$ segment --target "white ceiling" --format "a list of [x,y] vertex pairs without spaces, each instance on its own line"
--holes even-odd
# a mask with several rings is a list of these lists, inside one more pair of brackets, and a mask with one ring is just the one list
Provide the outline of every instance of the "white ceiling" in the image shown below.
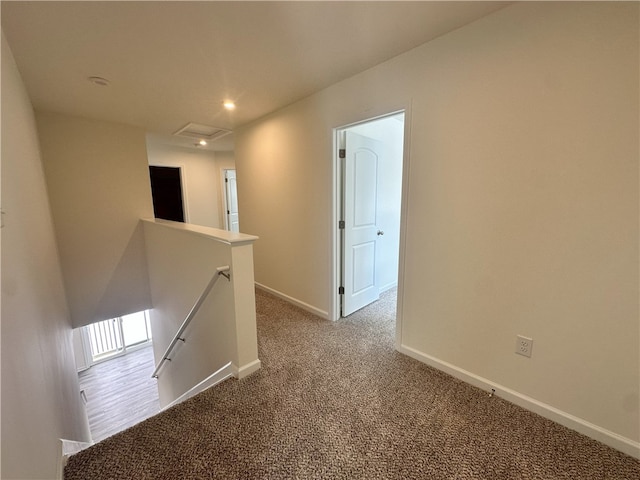
[[[3,28],[35,108],[140,126],[159,136],[171,134],[190,122],[230,129],[251,121],[508,5],[504,2],[388,2],[382,1],[306,2],[164,2],[3,2],[1,16]],[[97,86],[86,80],[90,76],[101,76],[111,81],[108,87]],[[238,108],[233,112],[224,111],[222,101],[228,98],[235,100]],[[217,141],[215,149],[226,149],[232,142],[232,135]]]

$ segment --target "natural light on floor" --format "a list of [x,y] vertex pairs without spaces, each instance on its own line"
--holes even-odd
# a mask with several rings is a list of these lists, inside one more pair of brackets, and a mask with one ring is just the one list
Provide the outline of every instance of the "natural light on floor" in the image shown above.
[[95,323],[83,328],[83,334],[90,347],[91,354],[93,362],[99,361],[121,353],[125,353],[127,349],[151,342],[151,332],[148,314],[145,310],[136,313]]

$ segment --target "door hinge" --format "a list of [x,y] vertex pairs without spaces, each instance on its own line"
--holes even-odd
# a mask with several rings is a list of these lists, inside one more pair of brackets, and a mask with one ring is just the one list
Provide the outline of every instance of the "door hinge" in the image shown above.
[[340,294],[344,294],[345,292],[344,287],[342,286],[340,286],[338,290],[339,295]]
[[225,178],[225,183],[228,183],[228,178]]
[[346,158],[346,149],[339,149],[339,158],[342,159]]
[[344,220],[340,220],[339,223],[339,229],[345,229],[345,222]]

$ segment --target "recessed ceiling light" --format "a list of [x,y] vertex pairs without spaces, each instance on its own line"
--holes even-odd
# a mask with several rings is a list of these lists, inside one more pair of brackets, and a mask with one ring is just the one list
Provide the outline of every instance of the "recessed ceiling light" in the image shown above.
[[208,143],[204,140],[201,140],[197,143],[201,146],[206,146],[207,144]]
[[102,77],[96,76],[92,76],[87,79],[92,83],[99,86],[107,86],[111,83],[110,82],[109,80]]
[[237,107],[236,106],[234,102],[230,100],[227,100],[223,102],[223,104],[224,108],[228,110],[233,110]]

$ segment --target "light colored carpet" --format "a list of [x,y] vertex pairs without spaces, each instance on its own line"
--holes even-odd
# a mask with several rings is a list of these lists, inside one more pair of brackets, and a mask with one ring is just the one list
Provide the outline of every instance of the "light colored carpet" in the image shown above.
[[133,479],[493,479],[615,479],[636,480],[640,478],[640,462],[581,435],[441,373],[393,350],[395,291],[385,294],[381,301],[338,322],[325,321],[265,293],[257,291],[259,354],[264,368],[242,381],[230,380],[71,457],[65,471],[66,480]]

